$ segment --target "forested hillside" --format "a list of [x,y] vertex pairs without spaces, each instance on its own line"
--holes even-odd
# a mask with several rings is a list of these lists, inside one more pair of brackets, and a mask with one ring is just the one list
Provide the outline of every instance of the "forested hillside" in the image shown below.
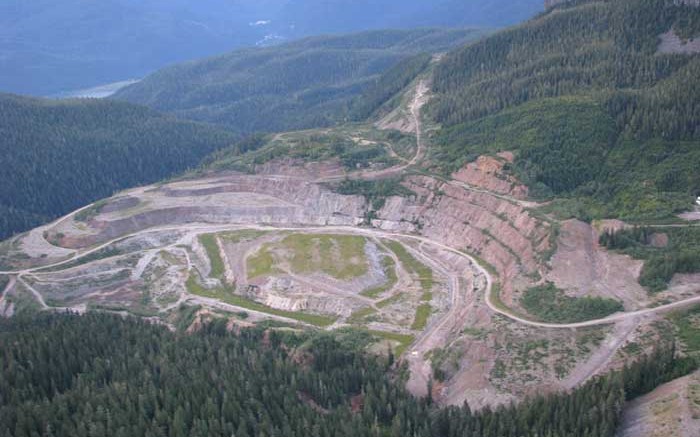
[[59,102],[26,98],[10,95],[0,95],[0,152],[3,164],[0,169],[0,240],[18,232],[28,229],[121,189],[162,180],[196,165],[207,154],[230,145],[237,139],[234,135],[203,125],[175,120],[145,108],[119,102],[87,100],[65,101]]
[[[666,0],[589,1],[565,3],[524,24],[504,31],[450,54],[436,69],[435,89],[439,96],[432,105],[433,117],[445,127],[438,141],[441,146],[434,156],[444,171],[452,171],[479,154],[507,150],[518,151],[515,171],[531,188],[531,193],[537,196],[565,196],[574,199],[564,203],[567,211],[585,218],[616,216],[628,219],[650,219],[663,218],[691,206],[693,198],[700,190],[700,75],[700,54],[683,50],[683,41],[700,34],[700,8]],[[678,40],[675,46],[666,42]]]
[[[379,31],[341,36],[316,37],[270,48],[242,50],[218,57],[186,63],[165,69],[117,93],[114,98],[146,105],[155,109],[172,112],[179,117],[218,124],[236,132],[282,131],[325,126],[344,121],[352,114],[366,114],[371,104],[357,103],[363,93],[377,86],[383,73],[423,52],[437,52],[449,50],[484,34],[481,30],[412,30],[408,31]],[[402,73],[417,74],[416,68],[408,68]]]
[[429,399],[414,399],[403,388],[392,359],[363,354],[368,336],[360,331],[342,331],[334,335],[308,332],[266,331],[262,328],[230,333],[223,319],[204,326],[201,331],[190,335],[172,333],[165,327],[131,319],[94,313],[84,316],[46,314],[31,318],[0,319],[0,437],[170,436],[175,437],[341,436],[490,437],[613,437],[619,424],[624,401],[644,393],[662,383],[693,370],[693,361],[673,359],[674,349],[663,349],[618,373],[596,379],[569,393],[531,399],[519,405],[473,413],[468,407],[435,409]]

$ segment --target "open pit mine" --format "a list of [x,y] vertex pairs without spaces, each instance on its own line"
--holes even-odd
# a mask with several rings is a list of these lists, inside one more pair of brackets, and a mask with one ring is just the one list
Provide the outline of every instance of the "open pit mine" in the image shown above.
[[[666,311],[700,301],[698,277],[678,275],[667,290],[652,297],[637,283],[641,262],[599,247],[597,237],[604,226],[623,226],[618,223],[589,224],[573,220],[560,222],[539,211],[540,205],[526,200],[527,189],[503,169],[513,155],[483,156],[447,179],[420,169],[430,153],[430,135],[421,118],[421,108],[430,96],[422,80],[409,93],[408,104],[377,124],[375,129],[399,129],[413,138],[412,156],[403,156],[388,143],[389,165],[350,170],[333,158],[322,162],[285,157],[254,165],[251,171],[218,170],[196,173],[174,181],[125,191],[1,244],[0,274],[8,278],[0,303],[0,313],[9,317],[24,305],[47,310],[102,311],[135,315],[170,325],[184,306],[198,308],[191,330],[208,317],[228,317],[232,327],[263,323],[284,327],[336,330],[352,327],[369,331],[376,339],[375,353],[393,352],[409,366],[408,388],[416,395],[426,395],[430,388],[438,403],[459,405],[466,401],[474,408],[497,405],[538,393],[572,388],[596,375],[625,364],[630,344],[649,349],[663,335]],[[551,282],[571,296],[614,296],[624,309],[603,318],[566,323],[546,321],[529,314],[520,302],[524,289]],[[403,195],[390,195],[379,204],[359,194],[341,194],[334,186],[344,180],[373,181],[400,176]]]

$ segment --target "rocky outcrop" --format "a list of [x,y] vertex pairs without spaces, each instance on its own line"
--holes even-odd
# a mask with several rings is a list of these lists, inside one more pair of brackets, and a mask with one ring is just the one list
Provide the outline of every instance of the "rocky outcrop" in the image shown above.
[[538,254],[549,249],[549,225],[531,216],[525,208],[513,202],[486,193],[467,190],[426,177],[414,177],[409,179],[405,185],[418,195],[410,199],[395,197],[388,200],[373,224],[379,228],[406,232],[415,231],[429,238],[458,249],[477,254],[496,269],[501,277],[504,301],[510,303],[518,281],[539,271],[540,262]]
[[677,35],[674,30],[669,30],[669,31],[659,36],[660,41],[658,48],[658,53],[673,54],[693,54],[700,53],[700,38],[684,40]]
[[496,157],[488,156],[481,156],[475,161],[467,164],[457,172],[452,175],[453,179],[467,184],[473,186],[479,187],[489,191],[514,197],[518,199],[526,199],[528,194],[528,189],[515,178],[507,172],[506,165],[513,161],[513,154],[505,152]]

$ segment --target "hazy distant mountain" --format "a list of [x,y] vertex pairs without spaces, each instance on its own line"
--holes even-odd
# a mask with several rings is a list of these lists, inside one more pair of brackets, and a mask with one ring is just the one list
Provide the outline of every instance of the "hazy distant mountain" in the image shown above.
[[0,91],[46,95],[141,77],[168,64],[229,51],[238,47],[270,43],[322,33],[331,33],[394,27],[404,28],[423,26],[471,26],[492,27],[510,24],[524,19],[542,9],[542,0],[441,0],[168,0],[60,0],[3,0],[0,4]]
[[484,31],[471,29],[415,29],[411,30],[380,30],[341,35],[311,37],[272,47],[241,49],[220,56],[187,62],[163,69],[116,93],[113,98],[148,106],[157,110],[170,112],[180,117],[217,124],[239,133],[291,130],[327,126],[347,120],[353,111],[353,103],[386,72],[401,62],[422,53],[444,52],[483,36]]

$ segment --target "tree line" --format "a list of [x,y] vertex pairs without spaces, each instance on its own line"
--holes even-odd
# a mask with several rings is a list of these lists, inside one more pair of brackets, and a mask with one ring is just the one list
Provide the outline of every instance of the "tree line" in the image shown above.
[[125,188],[154,182],[170,177],[198,164],[204,157],[235,142],[238,138],[234,135],[202,124],[179,121],[145,108],[118,102],[89,100],[57,101],[24,98],[10,95],[0,95],[0,152],[4,158],[0,171],[0,240],[66,213]]
[[613,436],[619,423],[624,402],[693,369],[695,362],[676,358],[673,347],[664,347],[620,371],[595,379],[572,392],[541,396],[498,408],[472,412],[468,405],[439,409],[428,399],[415,399],[403,389],[402,373],[393,364],[393,357],[370,356],[361,350],[367,344],[361,333],[295,333],[258,328],[229,332],[224,320],[206,323],[198,333],[184,334],[135,319],[93,313],[81,316],[54,314],[0,321],[0,437],[69,436],[226,436],[246,437],[297,436],[382,436],[576,437]]

